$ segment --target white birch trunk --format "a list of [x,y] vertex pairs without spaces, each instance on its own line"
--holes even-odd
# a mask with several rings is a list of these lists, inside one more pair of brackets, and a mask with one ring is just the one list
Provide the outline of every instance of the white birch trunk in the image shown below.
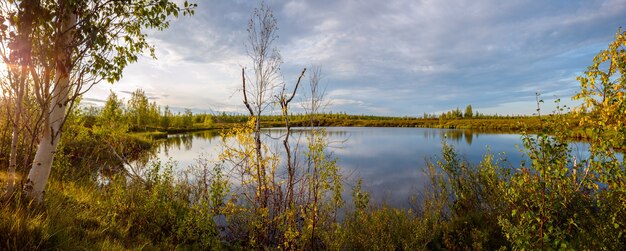
[[15,181],[16,162],[17,156],[17,146],[19,135],[16,126],[13,126],[13,132],[11,144],[11,150],[9,160],[9,165],[7,181],[7,188],[6,193],[7,197],[12,195],[14,191]]
[[[15,175],[17,163],[17,153],[18,143],[20,132],[20,125],[22,110],[22,102],[23,92],[24,86],[18,86],[16,102],[16,109],[12,127],[12,137],[10,149],[9,164],[7,183],[7,191],[6,195],[10,196],[14,193],[16,176]],[[17,83],[22,84],[23,82]]]
[[9,166],[8,171],[6,196],[12,196],[15,190],[16,173],[17,163],[17,155],[19,139],[24,125],[21,124],[23,111],[23,100],[25,89],[27,88],[28,68],[31,61],[30,56],[32,50],[32,46],[28,38],[32,31],[30,20],[26,20],[23,28],[19,27],[19,39],[25,46],[20,53],[25,53],[26,57],[22,56],[19,67],[20,71],[20,78],[14,78],[14,85],[13,89],[15,92],[16,97],[12,99],[14,107],[12,130],[12,135],[9,158]]
[[73,36],[73,32],[69,31],[76,25],[76,15],[70,10],[65,10],[68,12],[61,24],[61,31],[63,35],[59,41],[60,45],[57,53],[55,79],[49,113],[46,113],[47,117],[42,138],[39,143],[32,166],[29,173],[25,190],[30,198],[35,200],[41,203],[42,198],[50,173],[55,154],[61,135],[62,126],[65,120],[66,110],[69,101],[70,81],[70,64],[71,56],[70,46]]

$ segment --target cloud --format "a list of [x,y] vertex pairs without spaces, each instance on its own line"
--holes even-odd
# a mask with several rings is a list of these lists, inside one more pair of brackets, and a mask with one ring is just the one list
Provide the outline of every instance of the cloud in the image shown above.
[[83,103],[98,104],[103,104],[107,101],[103,99],[91,98],[84,98],[82,99]]
[[[267,1],[278,20],[279,29],[276,44],[284,59],[282,73],[289,84],[304,66],[321,65],[329,99],[335,103],[327,109],[352,113],[371,113],[389,115],[413,115],[462,107],[468,104],[498,113],[507,113],[506,104],[525,104],[534,100],[534,93],[538,91],[547,95],[557,94],[565,99],[574,94],[578,86],[575,78],[590,64],[593,57],[611,41],[618,26],[626,25],[626,2],[621,0],[565,1],[496,0],[476,1],[451,0],[447,1],[412,0],[370,1],[292,0],[294,1]],[[144,57],[126,69],[123,78],[113,90],[130,90],[142,88],[156,95],[160,104],[180,107],[221,109],[243,112],[240,95],[240,69],[249,65],[244,45],[248,18],[258,3],[254,1],[211,1],[200,2],[195,16],[176,19],[166,31],[150,31],[150,40],[156,47],[158,61]],[[102,98],[111,87],[96,87],[91,97]]]

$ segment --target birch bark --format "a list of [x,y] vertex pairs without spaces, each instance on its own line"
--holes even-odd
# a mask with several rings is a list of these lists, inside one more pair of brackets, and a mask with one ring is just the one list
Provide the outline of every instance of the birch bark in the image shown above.
[[61,131],[66,115],[66,108],[69,102],[71,59],[71,45],[73,38],[73,30],[77,22],[76,14],[69,9],[65,9],[65,14],[61,24],[60,38],[58,42],[55,66],[55,77],[50,109],[46,119],[43,135],[37,149],[32,166],[29,173],[25,190],[30,198],[35,200],[41,202],[44,191],[47,184],[55,154],[61,135]]
[[[7,191],[6,195],[10,196],[14,193],[15,189],[17,158],[18,144],[19,136],[21,131],[20,124],[22,113],[22,104],[24,93],[24,82],[18,81],[16,88],[17,88],[17,96],[15,100],[15,115],[13,120],[12,131],[12,137],[10,149],[9,162],[8,174],[7,181]],[[23,75],[21,80],[25,79],[24,73]],[[22,72],[26,72],[24,68]]]

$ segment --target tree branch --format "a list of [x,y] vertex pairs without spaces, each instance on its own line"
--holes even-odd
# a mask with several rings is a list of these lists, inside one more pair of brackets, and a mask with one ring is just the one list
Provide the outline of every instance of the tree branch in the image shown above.
[[243,89],[243,93],[244,101],[243,101],[251,116],[255,115],[250,105],[249,104],[247,99],[245,75],[245,70],[242,66],[242,75]]
[[301,81],[301,79],[304,75],[306,70],[306,68],[304,68],[299,76],[294,89],[292,94],[290,98],[285,101],[285,103],[289,103],[294,97],[296,93],[298,87]]

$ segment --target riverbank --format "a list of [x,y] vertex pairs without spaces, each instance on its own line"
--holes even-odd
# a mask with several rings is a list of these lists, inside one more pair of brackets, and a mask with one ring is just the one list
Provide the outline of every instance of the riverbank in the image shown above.
[[[370,118],[362,118],[358,116],[342,118],[330,118],[322,116],[314,122],[316,126],[335,127],[411,127],[434,128],[461,129],[504,130],[502,131],[522,132],[524,128],[536,129],[540,127],[540,119],[536,117],[502,118],[492,119],[494,118],[478,118],[456,119],[433,119],[386,117]],[[285,125],[279,121],[262,121],[262,126],[267,127],[280,127]],[[311,122],[307,119],[290,121],[291,126],[309,126]]]
[[[551,116],[540,117],[536,116],[496,116],[473,118],[442,119],[436,118],[393,117],[358,115],[332,114],[319,114],[314,121],[315,125],[321,127],[407,127],[478,130],[482,132],[503,133],[536,133],[541,132],[545,129],[546,119],[551,119]],[[224,130],[234,128],[245,123],[246,119],[239,116],[232,116],[237,119],[219,119],[209,126],[198,124],[188,128],[154,128],[147,132],[134,132],[132,133],[155,139],[166,138],[168,134],[173,134],[212,130]],[[564,121],[569,125],[567,140],[580,141],[589,141],[591,137],[591,131],[580,128],[576,119],[571,117],[564,117]],[[262,128],[285,127],[283,118],[279,116],[264,116],[261,123]],[[311,125],[311,120],[303,115],[291,115],[290,120],[290,127],[306,127]]]
[[[520,133],[524,130],[536,130],[542,127],[540,118],[532,116],[528,117],[513,117],[477,118],[443,119],[432,118],[426,119],[421,118],[399,117],[382,117],[370,116],[344,115],[340,117],[332,115],[322,114],[315,119],[314,124],[321,127],[411,127],[434,128],[459,129],[471,129],[490,130],[494,131],[501,130],[516,133]],[[246,122],[246,121],[217,121],[208,126],[203,124],[199,124],[186,128],[151,128],[144,132],[134,132],[157,137],[163,134],[170,134],[183,133],[208,130],[220,130],[233,128]],[[261,122],[261,127],[265,128],[280,127],[285,127],[282,117],[274,116],[266,116]],[[290,116],[290,126],[295,127],[305,127],[311,125],[311,121],[303,116]]]
[[[527,133],[535,134],[541,132],[549,134],[554,134],[545,126],[557,117],[548,115],[542,117],[536,116],[488,116],[469,118],[444,119],[438,118],[394,117],[360,115],[329,114],[318,114],[314,122],[316,126],[325,127],[408,127],[476,130],[481,132],[522,134]],[[197,124],[189,128],[170,128],[166,129],[154,128],[149,132],[135,132],[131,133],[154,139],[161,139],[166,138],[168,134],[175,134],[214,130],[218,131],[231,129],[241,125],[247,121],[246,116],[234,115],[232,117],[224,116],[208,126],[201,124]],[[588,142],[592,139],[592,131],[579,126],[579,120],[571,116],[567,115],[558,118],[564,123],[568,125],[564,140]],[[261,128],[285,127],[283,118],[279,116],[262,116]],[[309,127],[312,121],[304,115],[290,115],[290,127]],[[616,145],[612,148],[619,152],[626,152],[626,146]]]

